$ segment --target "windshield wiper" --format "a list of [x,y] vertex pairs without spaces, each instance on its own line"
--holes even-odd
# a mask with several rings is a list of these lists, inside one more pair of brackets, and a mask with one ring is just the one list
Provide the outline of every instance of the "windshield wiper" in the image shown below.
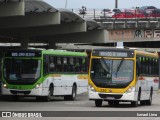
[[119,64],[116,71],[116,76],[117,78],[117,73],[118,73],[123,63],[124,59],[123,57]]
[[[104,58],[102,58],[102,61],[104,65],[103,69],[104,68],[105,69],[107,73],[107,78],[111,78],[112,77],[110,71],[111,73],[110,68],[111,70],[110,65],[109,67],[107,63],[106,63]],[[103,66],[103,65],[102,64],[102,66]],[[105,68],[106,66],[106,69]]]
[[106,63],[104,58],[102,58],[102,61],[105,65],[108,71],[110,70],[110,68],[107,63]]

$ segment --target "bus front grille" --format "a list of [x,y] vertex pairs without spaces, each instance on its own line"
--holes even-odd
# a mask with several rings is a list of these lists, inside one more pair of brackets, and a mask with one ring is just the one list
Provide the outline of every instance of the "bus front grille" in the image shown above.
[[11,93],[16,95],[21,94],[27,95],[30,94],[31,91],[22,91],[10,90]]
[[99,94],[100,97],[103,98],[107,99],[108,98],[120,99],[123,95],[116,94],[112,95],[114,94]]

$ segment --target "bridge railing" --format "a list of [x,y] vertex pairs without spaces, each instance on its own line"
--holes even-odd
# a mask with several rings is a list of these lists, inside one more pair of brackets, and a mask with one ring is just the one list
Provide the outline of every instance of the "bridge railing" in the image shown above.
[[140,18],[113,18],[105,17],[105,15],[103,15],[103,9],[89,9],[85,10],[84,8],[84,10],[80,9],[72,9],[72,13],[73,12],[85,19],[87,18],[88,19],[92,19],[96,21],[97,21],[97,23],[101,24],[102,27],[106,29],[115,29],[132,28],[160,28],[160,17],[147,17],[147,16],[142,18],[138,17]]

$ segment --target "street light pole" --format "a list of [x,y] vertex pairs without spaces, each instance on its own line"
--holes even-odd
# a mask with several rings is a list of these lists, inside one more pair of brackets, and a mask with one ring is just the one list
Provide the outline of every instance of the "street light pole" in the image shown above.
[[66,0],[65,4],[65,8],[67,8],[67,6],[68,0]]
[[115,0],[115,8],[118,8],[118,0]]

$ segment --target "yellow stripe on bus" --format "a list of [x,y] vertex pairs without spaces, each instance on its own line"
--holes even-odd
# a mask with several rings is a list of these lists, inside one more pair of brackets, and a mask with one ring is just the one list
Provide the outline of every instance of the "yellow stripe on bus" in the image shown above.
[[88,75],[78,75],[77,78],[80,79],[88,79]]

